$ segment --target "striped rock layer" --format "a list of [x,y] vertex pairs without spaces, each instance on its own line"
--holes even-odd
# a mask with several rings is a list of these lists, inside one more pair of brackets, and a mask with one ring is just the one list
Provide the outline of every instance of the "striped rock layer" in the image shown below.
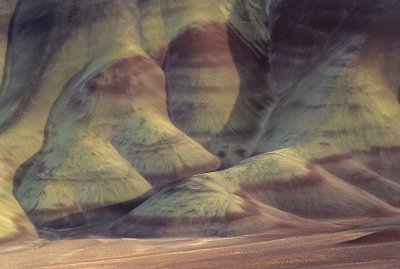
[[[399,161],[399,102],[397,98],[400,82],[396,74],[400,71],[399,58],[399,19],[396,14],[400,11],[399,3],[378,3],[371,1],[280,1],[270,13],[271,35],[270,77],[272,87],[279,98],[254,148],[248,149],[253,157],[225,170],[191,177],[168,188],[155,195],[112,226],[111,232],[117,236],[206,235],[233,235],[268,229],[286,229],[289,225],[319,231],[323,226],[315,226],[315,222],[338,224],[342,220],[364,223],[381,218],[398,218],[400,190],[398,165]],[[278,209],[280,213],[272,212],[271,208]]]
[[366,223],[379,218],[398,218],[400,214],[400,175],[398,171],[400,122],[399,90],[400,52],[399,3],[395,1],[347,0],[274,1],[270,0],[179,0],[83,0],[73,1],[51,0],[19,0],[10,24],[0,102],[0,193],[5,209],[0,218],[0,240],[35,233],[22,209],[37,228],[67,228],[101,224],[106,233],[116,236],[236,235],[269,230],[280,230],[286,233],[303,232],[334,231],[352,223]]

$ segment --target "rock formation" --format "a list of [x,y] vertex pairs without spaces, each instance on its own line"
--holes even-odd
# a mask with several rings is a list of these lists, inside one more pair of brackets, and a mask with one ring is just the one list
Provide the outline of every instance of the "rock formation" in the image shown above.
[[[267,210],[259,208],[257,212],[264,217],[254,214],[254,207],[248,206],[248,198],[307,219],[319,220],[364,218],[397,216],[400,196],[397,165],[398,161],[399,104],[396,98],[399,82],[395,73],[399,71],[398,56],[398,19],[395,11],[400,11],[398,3],[382,3],[359,1],[349,5],[348,1],[338,1],[334,3],[326,1],[282,1],[271,13],[272,35],[272,86],[280,97],[252,154],[256,156],[226,170],[190,178],[155,195],[113,226],[113,232],[118,235],[136,236],[165,234],[172,235],[182,234],[221,235],[246,233],[259,225],[267,227],[260,219],[284,223],[285,218],[269,215]],[[236,219],[229,218],[238,202],[241,206]],[[197,219],[202,219],[201,228],[193,229]],[[201,201],[207,201],[207,211],[202,210]],[[192,194],[197,191],[207,193],[207,197]],[[145,212],[154,212],[157,207],[157,213],[150,216]],[[230,199],[218,199],[229,194]],[[214,218],[221,214],[226,217]]]
[[[101,224],[105,233],[117,236],[237,235],[274,229],[311,231],[338,229],[342,223],[366,223],[376,218],[400,217],[400,174],[398,170],[400,143],[399,73],[400,69],[400,5],[398,1],[346,0],[275,1],[271,0],[179,0],[76,0],[19,0],[9,27],[0,103],[0,198],[2,207],[0,241],[22,234],[34,234],[32,226],[13,197],[12,192],[37,229],[59,229]],[[6,29],[10,15],[2,10],[2,29]],[[2,50],[5,46],[7,31],[2,30]]]

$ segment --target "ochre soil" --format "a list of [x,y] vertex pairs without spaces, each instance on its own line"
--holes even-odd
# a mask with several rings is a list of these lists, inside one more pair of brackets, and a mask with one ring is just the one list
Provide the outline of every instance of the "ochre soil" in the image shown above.
[[377,223],[375,228],[371,226],[335,233],[281,238],[278,231],[248,236],[221,238],[174,238],[152,239],[105,239],[101,238],[79,239],[66,239],[54,241],[43,239],[30,242],[13,242],[0,247],[0,268],[8,269],[65,268],[71,269],[124,268],[217,268],[318,268],[323,269],[332,268],[343,268],[362,269],[375,268],[396,269],[400,268],[400,228],[399,221]]

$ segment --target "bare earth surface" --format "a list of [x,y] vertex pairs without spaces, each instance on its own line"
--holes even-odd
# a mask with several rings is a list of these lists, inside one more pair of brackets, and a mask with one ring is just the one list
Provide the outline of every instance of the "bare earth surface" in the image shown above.
[[0,0],[0,70],[4,69],[0,87],[0,269],[37,268],[190,268],[400,268],[400,0],[136,0]]
[[374,268],[396,269],[400,268],[400,225],[393,223],[387,223],[378,228],[373,227],[335,233],[307,236],[296,236],[282,239],[274,238],[278,235],[263,234],[226,238],[194,238],[134,239],[77,239],[53,241],[41,240],[20,244],[13,243],[0,247],[0,268],[4,269],[43,268],[139,268],[333,268]]

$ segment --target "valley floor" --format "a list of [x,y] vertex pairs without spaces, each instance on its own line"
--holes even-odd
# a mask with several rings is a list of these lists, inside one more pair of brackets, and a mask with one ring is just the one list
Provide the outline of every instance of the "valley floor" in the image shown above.
[[56,240],[52,241],[43,239],[32,242],[18,244],[14,242],[0,247],[0,269],[34,269],[38,268],[49,269],[63,268],[67,269],[88,268],[205,268],[306,268],[337,269],[341,268],[364,269],[372,268],[393,269],[400,269],[400,226],[397,221],[393,223],[387,222],[374,227],[368,227],[335,233],[306,236],[295,236],[287,238],[277,238],[276,233],[272,234],[265,233],[256,235],[225,238],[175,238],[153,239],[106,239],[98,238],[84,239]]

